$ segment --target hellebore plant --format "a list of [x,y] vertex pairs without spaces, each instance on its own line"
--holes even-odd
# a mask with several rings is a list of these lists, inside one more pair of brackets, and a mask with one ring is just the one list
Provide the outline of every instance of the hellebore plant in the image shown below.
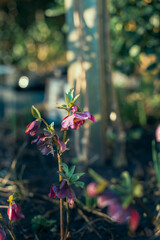
[[109,183],[108,181],[104,179],[91,169],[90,168],[90,173],[92,177],[96,180],[96,182],[92,182],[88,185],[86,190],[88,195],[92,197],[96,197],[97,199],[97,205],[99,208],[103,208],[107,207],[107,211],[108,215],[112,218],[112,220],[120,224],[128,223],[130,231],[136,231],[137,228],[139,223],[139,214],[135,208],[133,204],[133,200],[138,197],[141,197],[143,189],[141,184],[137,181],[129,176],[128,172],[124,172],[123,171],[121,184],[118,185]]
[[[36,139],[31,142],[36,143],[38,150],[40,150],[43,155],[48,155],[50,152],[54,157],[54,153],[56,150],[58,162],[58,166],[59,182],[51,186],[50,190],[49,197],[53,198],[58,197],[60,200],[60,232],[61,240],[67,239],[69,235],[69,206],[74,204],[75,199],[76,201],[76,196],[73,189],[71,188],[71,184],[79,187],[83,187],[84,183],[77,180],[85,173],[74,173],[75,169],[75,165],[70,168],[70,170],[66,163],[62,162],[62,156],[63,152],[67,149],[66,146],[68,140],[66,140],[67,135],[67,131],[69,128],[76,130],[85,123],[85,121],[89,119],[93,122],[95,122],[94,116],[87,111],[83,111],[74,103],[80,95],[74,96],[74,89],[70,89],[70,91],[65,93],[66,104],[62,105],[58,105],[57,109],[64,109],[66,112],[66,117],[62,120],[61,127],[61,131],[63,131],[63,140],[61,141],[59,137],[56,133],[54,127],[54,123],[48,124],[41,116],[40,112],[33,105],[31,110],[33,117],[36,119],[27,126],[26,133],[32,136],[36,135],[38,132],[38,135]],[[67,212],[66,216],[67,220],[66,231],[64,231],[64,204],[63,202],[66,198],[66,206]],[[40,126],[42,122],[46,127],[40,131]]]
[[[11,236],[13,240],[16,240],[16,238],[13,232],[12,227],[14,222],[23,218],[24,218],[24,216],[21,209],[20,205],[15,202],[15,201],[17,198],[16,196],[12,195],[11,195],[8,200],[9,204],[9,206],[7,212],[8,217],[9,221],[9,223],[6,222],[6,221],[0,213],[0,219],[4,224],[7,230]],[[6,238],[6,234],[2,226],[0,224],[0,240],[5,240]]]

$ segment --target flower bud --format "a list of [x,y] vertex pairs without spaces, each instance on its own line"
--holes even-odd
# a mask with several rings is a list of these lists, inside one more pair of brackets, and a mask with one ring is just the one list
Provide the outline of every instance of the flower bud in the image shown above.
[[97,185],[99,185],[95,182],[90,183],[87,187],[87,194],[92,197],[94,197],[98,194],[97,189]]
[[21,209],[20,205],[15,203],[12,203],[9,207],[7,212],[9,220],[12,220],[16,221],[22,218],[24,218],[24,216]]
[[38,131],[40,127],[40,125],[39,121],[34,121],[32,122],[28,125],[26,130],[25,133],[27,133],[31,135],[32,136],[34,136]]

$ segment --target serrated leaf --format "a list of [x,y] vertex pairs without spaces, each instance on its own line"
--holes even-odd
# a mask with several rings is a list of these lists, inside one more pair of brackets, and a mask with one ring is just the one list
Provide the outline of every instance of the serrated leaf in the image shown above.
[[74,104],[75,102],[78,98],[80,95],[81,94],[79,94],[75,96],[73,102]]
[[84,182],[80,181],[78,181],[74,184],[79,187],[84,188],[84,184],[85,186]]
[[50,128],[53,132],[54,130],[54,123],[53,121],[50,125]]
[[66,177],[66,176],[63,172],[57,171],[57,173],[61,175],[64,180]]
[[69,169],[66,163],[60,163],[60,165],[61,165],[63,170],[66,174],[67,175],[68,175]]
[[127,208],[131,203],[133,199],[132,195],[131,195],[124,197],[122,203],[123,208]]
[[70,105],[70,101],[69,97],[67,93],[65,93],[65,100],[68,106]]
[[72,174],[71,180],[70,178],[71,183],[75,183],[83,174],[84,176],[84,173],[77,173],[73,175]]
[[38,109],[36,108],[32,105],[31,110],[32,116],[37,119],[41,119],[41,115]]
[[71,178],[75,170],[76,166],[74,164],[70,169],[69,174],[68,172],[68,177]]
[[68,93],[70,100],[73,101],[74,88],[71,88],[69,92]]
[[121,176],[122,176],[122,187],[126,189],[124,190],[131,191],[132,187],[132,181],[130,176],[128,172],[126,171],[124,171]]

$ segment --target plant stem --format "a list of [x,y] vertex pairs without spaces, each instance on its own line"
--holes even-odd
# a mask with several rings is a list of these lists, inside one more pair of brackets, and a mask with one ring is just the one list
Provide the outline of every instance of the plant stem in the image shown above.
[[69,208],[68,197],[66,197],[66,202],[67,216],[67,223],[65,235],[65,238],[66,240],[69,232],[69,223],[70,219]]
[[[60,232],[61,240],[63,240],[64,234],[64,210],[63,199],[60,199]],[[59,172],[62,172],[62,166],[59,164],[62,163],[62,154],[60,153],[58,153],[58,160]],[[62,179],[62,177],[59,173],[59,181],[63,180]]]
[[7,229],[13,240],[16,240],[16,238],[11,228],[3,218],[3,216],[1,219],[5,225]]
[[137,198],[134,198],[135,201],[144,211],[152,221],[152,222],[159,231],[160,228],[160,223],[159,222],[149,209],[145,206],[141,200]]
[[[60,199],[60,232],[61,240],[65,239],[64,238],[64,204],[63,199]],[[58,162],[59,172],[63,172],[62,169],[61,162],[62,164],[62,153],[58,151],[58,155],[57,153],[58,158]],[[67,133],[67,131],[64,131],[63,140],[63,142],[65,142]],[[63,179],[61,175],[59,173],[59,181],[62,181]]]
[[44,121],[43,122],[46,126],[50,133],[52,133],[50,128],[46,121],[42,118],[40,120]]

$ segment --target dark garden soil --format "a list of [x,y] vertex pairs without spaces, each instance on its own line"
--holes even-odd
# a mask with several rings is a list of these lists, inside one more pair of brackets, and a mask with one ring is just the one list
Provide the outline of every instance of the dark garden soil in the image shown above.
[[[14,224],[14,231],[18,240],[28,239],[43,240],[56,240],[60,239],[59,234],[59,209],[58,200],[48,198],[49,189],[52,183],[58,181],[57,170],[57,160],[50,156],[42,156],[37,150],[35,145],[30,145],[31,138],[22,133],[12,134],[3,126],[0,132],[1,137],[0,156],[0,174],[1,184],[0,188],[1,192],[0,205],[7,205],[6,201],[9,195],[14,191],[13,187],[16,186],[16,188],[22,196],[21,200],[20,200],[25,218]],[[144,214],[142,209],[138,206],[136,206],[141,215],[140,224],[135,234],[128,231],[127,225],[119,225],[109,221],[105,218],[88,211],[79,206],[75,205],[73,209],[70,210],[71,216],[70,223],[71,235],[71,239],[76,240],[80,239],[89,240],[97,240],[102,239],[113,240],[127,240],[132,239],[141,240],[154,239],[155,233],[154,227],[150,219]],[[131,175],[136,175],[144,185],[144,200],[145,204],[153,214],[157,215],[156,206],[159,202],[160,196],[158,195],[152,162],[151,147],[151,140],[153,137],[153,131],[148,128],[142,132],[141,139],[129,140],[128,139],[126,147],[128,162],[128,167],[125,169],[116,169],[112,167],[109,161],[106,161],[106,166],[96,168],[96,171],[108,179],[115,178],[119,178],[122,170],[128,170]],[[34,216],[41,215],[50,220],[55,220],[51,227],[40,228],[36,233],[33,231],[31,222]],[[68,162],[74,157],[72,151],[65,153],[65,159]],[[81,179],[86,182],[90,182],[91,178],[87,175]],[[82,191],[78,189],[77,197],[82,199]],[[6,210],[1,208],[1,212],[7,220]],[[7,235],[7,240],[11,239],[9,235]],[[106,208],[102,212],[106,214]],[[11,181],[15,181],[12,185]]]

